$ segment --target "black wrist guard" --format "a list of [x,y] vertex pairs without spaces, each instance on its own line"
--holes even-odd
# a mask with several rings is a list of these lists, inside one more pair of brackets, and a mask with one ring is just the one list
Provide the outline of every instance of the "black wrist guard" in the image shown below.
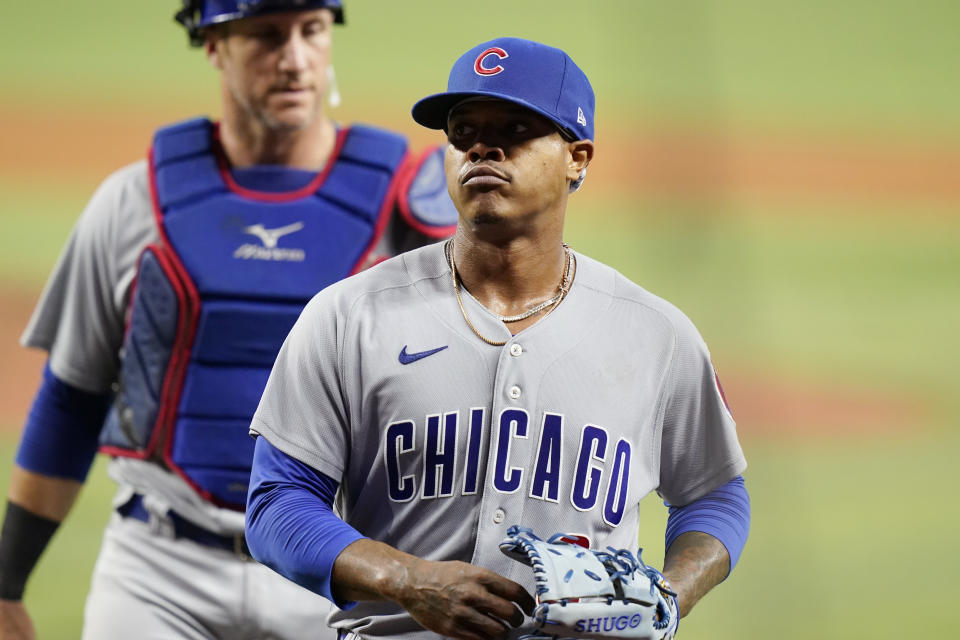
[[60,523],[35,514],[8,500],[6,512],[0,535],[0,599],[17,601],[22,599],[26,582],[37,562]]

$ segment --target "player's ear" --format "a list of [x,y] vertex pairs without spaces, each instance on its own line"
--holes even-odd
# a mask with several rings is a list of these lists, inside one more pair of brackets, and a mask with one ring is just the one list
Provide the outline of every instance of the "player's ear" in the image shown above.
[[567,180],[574,181],[579,179],[580,175],[587,167],[592,159],[594,152],[594,145],[592,141],[588,139],[569,142],[569,159],[567,169]]
[[205,30],[204,50],[208,60],[213,67],[219,70],[223,69],[221,57],[221,48],[224,44],[224,40],[221,36],[221,30],[211,28]]

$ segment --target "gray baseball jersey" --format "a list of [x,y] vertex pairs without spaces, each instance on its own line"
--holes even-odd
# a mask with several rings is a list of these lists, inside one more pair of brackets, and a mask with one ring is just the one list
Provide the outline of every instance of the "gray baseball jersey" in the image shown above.
[[[147,163],[143,160],[115,172],[98,188],[75,226],[21,340],[23,345],[48,350],[51,370],[62,381],[91,393],[107,393],[117,379],[132,287],[139,257],[146,246],[159,240],[150,193]],[[116,502],[125,503],[134,492],[146,496],[143,503],[151,515],[150,529],[159,535],[134,536],[143,523],[126,521],[113,524],[104,540],[120,542],[102,547],[88,604],[86,625],[96,637],[131,637],[121,626],[133,618],[110,614],[127,605],[134,594],[145,607],[147,590],[158,597],[151,604],[153,618],[141,617],[136,628],[144,634],[188,636],[164,625],[178,618],[164,613],[164,603],[174,610],[174,599],[166,595],[188,593],[188,585],[215,585],[217,580],[200,562],[181,562],[182,570],[145,580],[134,571],[121,571],[142,560],[150,566],[172,566],[178,562],[171,553],[205,555],[223,568],[222,575],[247,575],[246,562],[233,554],[201,546],[187,539],[170,540],[169,510],[207,530],[227,536],[243,532],[244,513],[218,507],[202,498],[180,476],[155,463],[131,458],[114,458],[110,463],[109,474],[119,485]],[[270,571],[262,572],[263,588],[286,600],[286,608],[276,608],[271,598],[249,599],[249,590],[235,580],[221,585],[217,596],[225,607],[205,608],[199,599],[183,599],[188,613],[201,619],[208,613],[215,618],[226,608],[269,619],[280,609],[299,612],[271,620],[271,632],[277,637],[297,637],[304,624],[315,626],[330,605],[323,599]],[[373,254],[386,256],[425,240],[396,215],[392,229],[383,235]],[[249,601],[249,608],[230,600],[236,596]],[[116,558],[125,553],[130,555],[124,562]]]
[[[552,313],[515,336],[491,313],[465,292],[462,299],[469,317],[485,337],[508,340],[502,348],[484,344],[466,325],[456,299],[443,247],[436,245],[410,252],[323,290],[305,309],[278,356],[251,428],[279,449],[341,482],[339,501],[342,517],[361,533],[426,559],[465,561],[487,567],[534,590],[530,572],[498,551],[508,526],[519,523],[545,535],[560,531],[586,536],[593,547],[637,547],[639,501],[653,489],[672,504],[684,505],[741,474],[746,465],[731,417],[720,394],[708,350],[692,323],[679,310],[600,263],[577,253],[575,281],[567,297]],[[364,602],[333,615],[334,625],[355,630],[365,637],[433,638],[393,603]]]
[[[331,605],[323,599],[271,571],[258,571],[256,565],[227,551],[201,546],[190,540],[172,538],[173,527],[166,513],[171,510],[208,530],[229,536],[243,531],[244,513],[220,508],[202,499],[182,478],[154,463],[130,458],[114,458],[109,464],[109,474],[119,485],[115,501],[118,505],[127,501],[134,492],[145,495],[144,505],[151,514],[151,524],[114,517],[106,533],[94,572],[85,610],[83,638],[177,637],[204,638],[222,634],[220,625],[239,624],[269,627],[270,637],[287,638],[303,637],[304,629],[315,629],[314,637],[331,637],[316,629]],[[118,372],[129,297],[139,255],[147,244],[157,241],[157,231],[150,200],[146,162],[138,162],[113,173],[96,191],[72,232],[21,340],[24,345],[49,350],[51,370],[58,378],[78,388],[97,393],[109,392]],[[265,594],[260,598],[245,584],[254,577]],[[275,619],[277,610],[288,612]]]

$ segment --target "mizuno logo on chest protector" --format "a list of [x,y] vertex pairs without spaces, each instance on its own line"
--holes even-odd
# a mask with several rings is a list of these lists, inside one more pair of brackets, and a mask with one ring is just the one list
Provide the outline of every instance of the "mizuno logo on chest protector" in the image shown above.
[[281,248],[277,246],[280,238],[298,231],[304,228],[304,222],[298,222],[271,229],[266,228],[260,223],[244,227],[242,231],[247,234],[253,235],[260,239],[262,246],[250,243],[243,244],[234,251],[233,258],[275,261],[301,262],[306,258],[305,250],[297,248]]
[[304,222],[297,222],[288,225],[273,229],[267,229],[260,223],[243,228],[244,233],[257,236],[262,242],[264,247],[269,249],[276,247],[280,237],[293,233],[302,229],[304,226]]

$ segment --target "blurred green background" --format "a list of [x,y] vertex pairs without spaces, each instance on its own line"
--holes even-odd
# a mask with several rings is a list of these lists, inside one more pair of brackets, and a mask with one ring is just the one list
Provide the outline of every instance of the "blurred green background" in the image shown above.
[[[363,120],[398,128],[420,145],[441,141],[409,121],[409,106],[419,97],[443,89],[451,61],[470,46],[497,35],[525,36],[565,48],[591,78],[598,96],[597,157],[583,190],[570,200],[567,240],[576,248],[608,263],[688,312],[710,345],[748,455],[754,526],[740,566],[681,625],[681,638],[734,639],[953,637],[958,626],[960,516],[956,501],[960,397],[955,368],[960,318],[960,4],[954,0],[811,0],[796,3],[747,0],[494,1],[490,2],[347,0],[348,26],[336,33],[334,57],[344,104],[333,113],[342,121]],[[154,127],[177,119],[218,110],[218,77],[170,18],[179,3],[112,0],[84,3],[50,0],[5,4],[0,35],[0,202],[0,348],[4,394],[0,409],[0,478],[5,490],[15,443],[44,359],[15,342],[70,227],[99,181],[114,169],[143,155]],[[100,460],[80,500],[29,584],[27,599],[42,639],[79,638],[83,604],[112,490]],[[644,502],[641,538],[648,561],[662,559],[665,511],[653,496]]]

